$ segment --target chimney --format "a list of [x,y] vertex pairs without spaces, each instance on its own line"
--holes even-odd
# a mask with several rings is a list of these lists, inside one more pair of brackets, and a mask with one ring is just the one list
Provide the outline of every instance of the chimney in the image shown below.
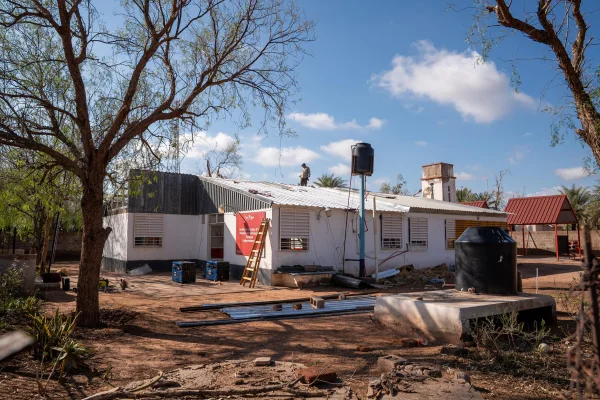
[[441,162],[422,166],[422,189],[423,197],[437,200],[441,200],[449,202],[456,202],[456,187],[455,178],[453,175],[453,165],[446,163]]

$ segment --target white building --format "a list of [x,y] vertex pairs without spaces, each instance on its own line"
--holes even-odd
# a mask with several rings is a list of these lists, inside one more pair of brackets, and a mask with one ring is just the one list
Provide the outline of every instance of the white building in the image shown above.
[[[154,270],[168,270],[174,260],[191,260],[201,263],[207,260],[222,260],[230,263],[232,278],[239,277],[248,259],[247,243],[253,241],[255,231],[263,217],[271,220],[258,280],[267,284],[273,284],[273,273],[283,266],[321,266],[358,275],[358,221],[359,193],[345,189],[309,187],[272,183],[220,179],[178,174],[145,172],[154,175],[136,196],[129,196],[128,204],[107,210],[105,224],[113,229],[106,243],[103,262],[104,269],[124,272],[148,263]],[[506,213],[420,197],[370,193],[366,197],[366,272],[371,275],[375,268],[375,245],[381,271],[411,263],[417,268],[430,267],[443,263],[454,265],[454,240],[469,226],[483,225],[506,226]],[[373,196],[376,200],[377,212],[373,215]],[[455,199],[455,193],[450,193],[450,199]]]

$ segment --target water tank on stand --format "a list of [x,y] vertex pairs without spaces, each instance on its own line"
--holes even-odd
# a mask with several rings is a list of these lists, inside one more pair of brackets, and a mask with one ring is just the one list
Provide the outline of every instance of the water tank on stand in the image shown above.
[[499,227],[469,227],[455,242],[456,280],[456,290],[468,291],[469,288],[475,288],[477,293],[498,294],[517,294],[517,244],[505,230]]
[[352,149],[352,175],[360,175],[371,176],[373,172],[374,166],[374,150],[370,144],[366,143],[357,143]]

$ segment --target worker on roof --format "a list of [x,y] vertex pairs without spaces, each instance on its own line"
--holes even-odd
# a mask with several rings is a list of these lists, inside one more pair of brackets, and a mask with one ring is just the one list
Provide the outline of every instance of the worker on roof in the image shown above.
[[309,167],[304,163],[300,166],[302,166],[302,171],[300,177],[300,185],[303,186],[307,186],[308,181],[311,175],[311,172]]

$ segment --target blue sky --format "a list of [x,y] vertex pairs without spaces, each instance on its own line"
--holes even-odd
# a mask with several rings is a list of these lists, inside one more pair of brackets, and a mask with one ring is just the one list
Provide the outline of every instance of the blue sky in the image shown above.
[[[253,117],[256,126],[241,130],[227,120],[215,121],[198,145],[206,141],[216,144],[226,142],[231,135],[239,134],[244,156],[242,175],[248,179],[295,183],[303,160],[311,167],[313,180],[321,174],[333,172],[348,180],[350,145],[354,140],[371,143],[375,150],[375,175],[368,180],[370,189],[376,189],[382,181],[394,180],[397,173],[403,174],[411,191],[420,189],[421,165],[441,161],[453,163],[458,187],[469,187],[476,191],[485,191],[487,177],[491,188],[495,174],[504,169],[511,170],[505,181],[505,191],[532,194],[553,194],[560,185],[593,185],[596,178],[583,176],[583,159],[589,154],[569,132],[562,144],[551,148],[551,117],[540,110],[547,104],[556,104],[565,90],[564,86],[551,90],[542,98],[546,85],[557,73],[552,64],[539,61],[525,61],[517,64],[522,83],[517,94],[510,86],[511,63],[500,61],[530,54],[537,57],[546,54],[544,48],[517,35],[507,39],[494,49],[491,60],[485,65],[475,65],[476,56],[466,43],[466,32],[473,18],[469,10],[458,12],[446,11],[446,1],[409,2],[401,1],[376,2],[376,6],[365,6],[365,2],[334,0],[322,1],[304,0],[299,3],[308,18],[316,21],[316,41],[306,48],[312,55],[305,58],[298,71],[300,101],[291,108],[287,121],[298,137],[280,139],[274,130],[266,137],[256,135],[261,114]],[[191,151],[182,163],[182,172],[197,173],[202,162],[193,156],[202,151]],[[554,82],[563,83],[561,76]]]

